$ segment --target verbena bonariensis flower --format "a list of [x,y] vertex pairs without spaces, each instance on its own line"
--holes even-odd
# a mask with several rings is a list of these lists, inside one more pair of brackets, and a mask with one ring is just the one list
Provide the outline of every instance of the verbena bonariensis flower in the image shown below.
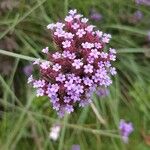
[[133,15],[130,17],[129,18],[129,22],[135,24],[139,23],[143,18],[143,13],[141,11],[137,10],[138,11],[135,11]]
[[72,145],[72,146],[71,150],[80,150],[80,145]]
[[121,135],[122,139],[124,143],[128,143],[128,139],[129,135],[133,132],[133,127],[132,123],[127,123],[125,120],[121,119],[119,124],[119,128]]
[[82,14],[77,14],[77,10],[70,10],[69,15],[65,17],[65,21],[49,24],[47,27],[51,32],[53,40],[57,47],[57,51],[53,53],[50,53],[48,47],[44,48],[42,51],[47,57],[47,61],[42,61],[39,59],[33,63],[39,67],[40,76],[39,79],[35,79],[31,75],[28,80],[28,83],[32,83],[33,87],[37,89],[37,96],[48,96],[53,107],[58,113],[62,117],[66,113],[70,113],[74,111],[74,108],[78,103],[80,107],[82,107],[90,103],[92,97],[92,93],[95,92],[100,88],[106,88],[112,84],[111,76],[115,75],[116,71],[115,67],[112,67],[111,62],[116,60],[116,50],[110,47],[108,53],[104,51],[111,38],[111,35],[98,30],[95,30],[95,26],[88,24],[88,18],[82,18]]
[[136,11],[133,16],[133,17],[136,21],[140,21],[143,17],[143,13],[140,11]]
[[150,0],[135,0],[136,3],[140,5],[145,5],[150,6]]
[[24,74],[28,77],[32,74],[33,70],[33,65],[29,64],[31,65],[26,65],[23,69]]
[[96,11],[97,10],[92,9],[91,11],[90,18],[95,21],[101,21],[103,17],[102,16],[101,14]]

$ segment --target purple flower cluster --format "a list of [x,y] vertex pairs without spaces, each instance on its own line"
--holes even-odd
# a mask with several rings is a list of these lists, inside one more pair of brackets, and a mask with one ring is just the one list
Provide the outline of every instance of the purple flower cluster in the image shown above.
[[133,127],[132,123],[130,123],[124,122],[126,121],[122,119],[120,122],[119,127],[120,133],[122,137],[122,139],[124,143],[128,143],[128,139],[129,135],[133,132]]
[[91,11],[90,18],[95,21],[101,21],[103,17],[101,14],[96,11],[97,10],[92,9]]
[[24,74],[28,77],[32,74],[33,70],[33,65],[29,64],[31,65],[26,65],[23,69]]
[[71,150],[80,150],[80,145],[72,145],[72,146]]
[[143,17],[143,13],[140,11],[138,10],[134,12],[132,16],[129,17],[129,22],[135,24],[140,23],[138,22],[142,21]]
[[136,4],[141,5],[145,5],[150,6],[150,0],[135,0]]
[[70,113],[74,111],[74,107],[77,103],[81,107],[91,103],[92,93],[100,89],[106,88],[112,84],[111,76],[114,76],[116,73],[116,69],[111,64],[111,62],[116,60],[116,50],[110,47],[107,53],[104,50],[111,39],[111,35],[98,30],[95,30],[95,26],[88,24],[88,19],[83,17],[81,14],[77,14],[77,10],[70,10],[68,16],[66,16],[64,22],[60,22],[49,24],[47,27],[51,32],[53,40],[57,47],[57,52],[53,53],[50,53],[48,47],[47,47],[41,51],[47,56],[47,61],[42,61],[39,59],[33,63],[39,67],[40,76],[39,79],[35,79],[31,75],[28,80],[28,83],[32,83],[33,87],[37,89],[37,96],[48,96],[53,107],[58,113],[61,118],[66,113]]
[[143,17],[143,13],[142,12],[138,10],[138,11],[135,12],[133,16],[133,20],[134,18],[137,22],[140,21]]

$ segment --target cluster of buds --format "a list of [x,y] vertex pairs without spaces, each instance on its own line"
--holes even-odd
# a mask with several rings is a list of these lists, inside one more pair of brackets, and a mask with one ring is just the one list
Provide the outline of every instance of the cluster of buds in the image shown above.
[[51,53],[50,54],[48,46],[41,51],[47,55],[47,60],[43,61],[39,59],[33,63],[38,66],[40,74],[39,79],[35,79],[31,75],[28,80],[28,83],[32,83],[33,87],[37,89],[37,96],[48,96],[53,107],[58,113],[61,118],[66,113],[70,113],[74,111],[74,108],[77,104],[81,107],[83,107],[91,102],[92,94],[93,92],[100,93],[96,91],[106,88],[112,84],[111,75],[115,75],[116,71],[115,67],[112,67],[111,62],[116,60],[116,50],[110,47],[107,53],[104,50],[111,39],[111,35],[98,30],[95,30],[95,26],[88,24],[88,19],[83,17],[81,14],[77,14],[77,10],[70,10],[69,15],[65,17],[65,22],[58,22],[54,24],[50,24],[46,27],[51,31],[52,38],[57,48],[57,52]]

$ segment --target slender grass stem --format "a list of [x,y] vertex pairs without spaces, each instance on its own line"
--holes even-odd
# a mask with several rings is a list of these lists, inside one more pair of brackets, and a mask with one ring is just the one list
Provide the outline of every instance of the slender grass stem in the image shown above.
[[101,124],[105,125],[106,123],[106,122],[102,117],[98,111],[96,107],[93,102],[90,104],[90,105],[93,111],[100,122]]

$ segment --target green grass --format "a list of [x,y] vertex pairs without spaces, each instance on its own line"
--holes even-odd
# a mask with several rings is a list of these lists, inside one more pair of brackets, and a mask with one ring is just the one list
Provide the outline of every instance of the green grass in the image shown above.
[[[0,74],[0,150],[24,150],[28,149],[35,150],[71,150],[72,144],[79,144],[82,150],[148,150],[150,147],[145,142],[141,135],[142,130],[146,135],[150,134],[150,118],[149,114],[150,110],[150,65],[149,57],[145,54],[150,52],[150,48],[146,40],[147,31],[150,30],[150,18],[149,7],[145,6],[139,6],[135,5],[134,1],[128,0],[80,0],[33,0],[29,1],[21,0],[18,5],[18,8],[6,12],[0,16],[0,25],[1,29],[0,36],[0,41],[11,34],[15,36],[16,41],[19,46],[13,52],[6,49],[0,48],[0,60],[4,55],[14,59],[13,67],[9,75]],[[47,23],[54,22],[64,17],[70,8],[76,8],[88,18],[91,7],[95,9],[103,15],[103,20],[99,22],[93,22],[91,19],[90,22],[96,25],[99,29],[112,34],[113,38],[110,45],[118,50],[117,60],[114,64],[118,70],[118,74],[113,80],[113,84],[110,88],[110,95],[104,98],[93,96],[94,110],[89,106],[85,108],[78,109],[72,114],[67,116],[63,119],[59,119],[50,104],[48,99],[45,97],[36,98],[34,90],[26,83],[27,79],[23,72],[23,67],[27,64],[40,57],[44,59],[40,52],[42,48],[48,46],[53,50],[53,43],[49,40],[50,35],[46,29]],[[124,144],[121,140],[118,129],[119,119],[124,119],[133,123],[134,127],[134,131],[130,137],[128,144]],[[144,16],[142,20],[135,25],[121,19],[121,16],[131,15],[137,10],[142,11]],[[50,127],[56,123],[60,124],[62,128],[60,136],[56,142],[49,139]],[[101,119],[105,120],[105,124],[102,123]]]

